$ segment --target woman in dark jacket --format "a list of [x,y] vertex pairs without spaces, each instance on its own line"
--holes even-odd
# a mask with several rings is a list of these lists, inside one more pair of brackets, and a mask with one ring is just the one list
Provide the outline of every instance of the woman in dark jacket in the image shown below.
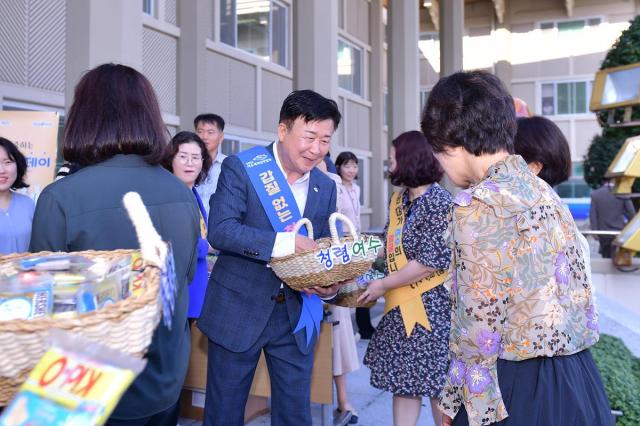
[[195,270],[199,229],[199,212],[190,190],[172,174],[160,166],[167,142],[165,129],[156,97],[150,83],[142,74],[127,66],[111,64],[104,64],[86,73],[75,88],[74,104],[70,108],[64,135],[63,152],[65,160],[83,166],[79,171],[46,187],[40,196],[35,211],[30,248],[33,252],[45,250],[64,251],[130,249],[138,247],[135,232],[122,203],[123,195],[131,190],[139,193],[148,210],[155,228],[165,241],[172,242],[178,288],[171,330],[160,323],[147,354],[148,365],[124,396],[107,425],[177,425],[179,395],[187,367],[190,350],[190,338],[187,324],[188,286]]

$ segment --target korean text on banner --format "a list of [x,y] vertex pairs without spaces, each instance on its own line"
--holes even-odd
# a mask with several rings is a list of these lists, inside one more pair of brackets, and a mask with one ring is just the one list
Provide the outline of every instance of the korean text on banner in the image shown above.
[[54,180],[57,154],[57,140],[59,121],[59,114],[55,112],[25,111],[0,111],[0,135],[14,143],[26,157],[28,169],[27,180],[30,186],[25,192],[35,200],[46,186]]

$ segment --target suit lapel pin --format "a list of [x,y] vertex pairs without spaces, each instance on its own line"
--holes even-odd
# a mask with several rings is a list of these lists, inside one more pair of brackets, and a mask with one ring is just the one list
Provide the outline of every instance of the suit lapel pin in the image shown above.
[[317,193],[319,190],[317,186],[314,186],[313,191]]

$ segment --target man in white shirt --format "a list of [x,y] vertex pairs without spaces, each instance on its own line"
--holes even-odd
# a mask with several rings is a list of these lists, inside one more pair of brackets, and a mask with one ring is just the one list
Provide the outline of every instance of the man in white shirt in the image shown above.
[[[264,352],[270,375],[272,394],[272,424],[292,426],[311,425],[310,388],[313,352],[318,333],[311,328],[298,329],[300,318],[313,308],[307,302],[316,300],[322,317],[320,301],[313,295],[307,296],[284,285],[267,265],[271,258],[315,248],[317,244],[312,239],[290,232],[288,220],[282,220],[285,212],[292,216],[303,216],[312,222],[316,238],[329,236],[328,218],[336,209],[336,188],[334,182],[314,167],[329,151],[331,138],[339,124],[341,116],[336,103],[310,90],[291,92],[281,108],[277,142],[265,148],[256,148],[231,156],[224,161],[217,192],[212,196],[208,238],[211,245],[221,251],[211,275],[198,327],[208,338],[208,367],[204,425],[242,425],[246,403],[255,369],[262,352]],[[261,163],[270,163],[269,172],[260,173],[274,177],[278,190],[273,200],[261,201],[259,190],[270,191],[263,184],[256,186],[250,180]],[[331,287],[307,289],[306,292],[329,298],[335,296],[339,283]],[[278,220],[286,225],[272,224]],[[295,210],[299,214],[291,214],[289,209]]]
[[196,187],[196,189],[201,198],[208,217],[210,206],[210,196],[215,193],[221,169],[222,162],[226,157],[221,151],[220,146],[224,138],[224,132],[225,122],[223,118],[215,114],[208,113],[199,115],[194,120],[194,126],[196,134],[203,140],[212,159],[212,164],[207,173],[206,179]]

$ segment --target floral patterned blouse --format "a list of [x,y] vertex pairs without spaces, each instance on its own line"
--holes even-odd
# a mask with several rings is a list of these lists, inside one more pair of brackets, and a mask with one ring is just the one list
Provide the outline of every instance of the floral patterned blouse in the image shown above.
[[538,357],[548,357],[574,354],[595,344],[599,336],[590,280],[585,272],[585,264],[581,243],[577,239],[578,231],[570,213],[552,189],[529,171],[525,162],[520,156],[512,155],[492,166],[484,180],[455,196],[450,226],[446,236],[453,251],[449,281],[452,310],[449,375],[440,397],[440,406],[452,419],[464,403],[471,425],[486,425],[508,417],[497,380],[497,359],[517,361]]

